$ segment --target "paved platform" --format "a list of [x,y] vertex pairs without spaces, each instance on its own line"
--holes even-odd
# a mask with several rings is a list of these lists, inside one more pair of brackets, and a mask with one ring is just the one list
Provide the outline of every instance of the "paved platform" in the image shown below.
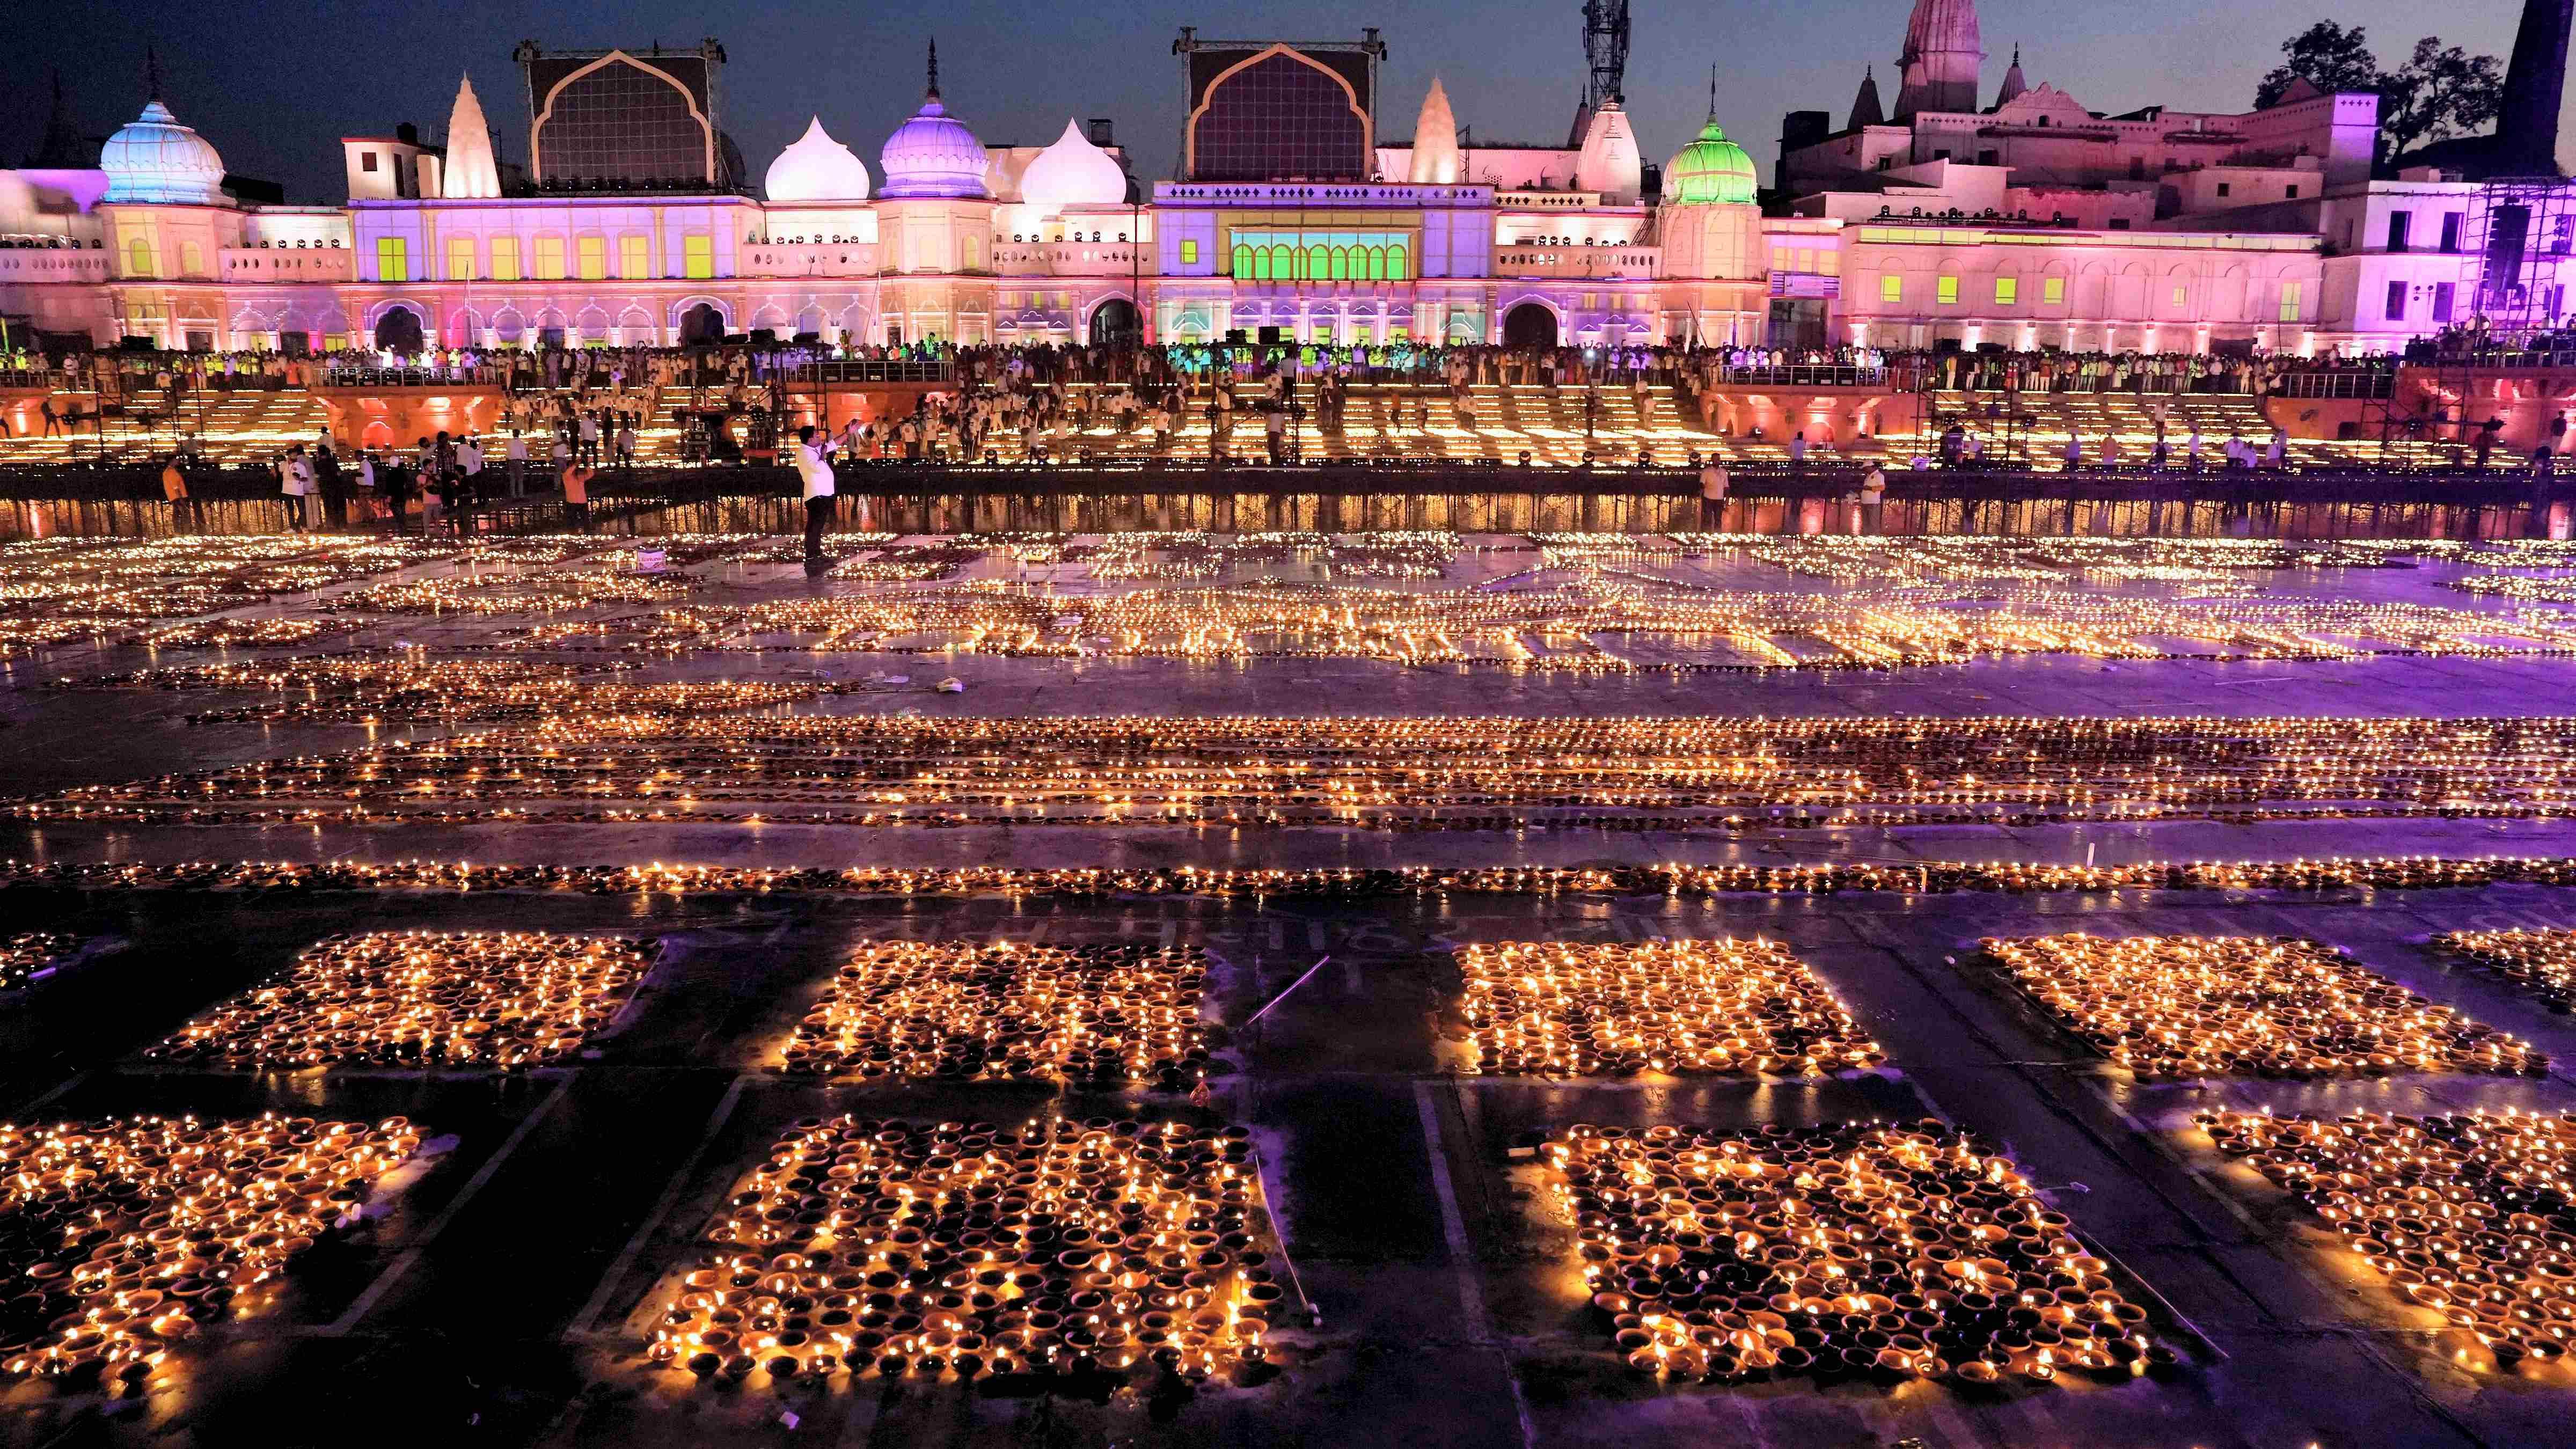
[[[130,892],[6,894],[9,930],[60,930],[106,944],[0,1008],[0,1120],[41,1121],[137,1112],[412,1117],[430,1137],[428,1163],[358,1231],[324,1240],[268,1299],[205,1332],[135,1399],[0,1384],[0,1446],[305,1444],[1188,1446],[1242,1443],[1636,1449],[1708,1445],[2517,1445],[2559,1442],[2576,1387],[2454,1367],[2429,1328],[2280,1194],[2183,1131],[2196,1108],[2403,1112],[2576,1109],[2576,1023],[2428,950],[2439,931],[2576,923],[2576,890],[2499,886],[2415,892],[1405,898],[1359,902]],[[641,1361],[642,1339],[704,1222],[788,1122],[842,1111],[956,1120],[1138,1111],[1253,1129],[1269,1213],[1315,1317],[1286,1315],[1273,1370],[1179,1394],[1086,1394],[871,1378],[713,1389]],[[1570,1233],[1510,1149],[1524,1133],[1576,1124],[1753,1126],[1930,1114],[2006,1148],[2186,1357],[2175,1376],[1974,1393],[1935,1383],[1669,1387],[1629,1376],[1585,1301]],[[2380,658],[2341,663],[2018,659],[1873,673],[1570,677],[1345,661],[1084,661],[855,654],[654,660],[655,680],[793,667],[964,679],[956,696],[913,686],[823,700],[812,708],[978,713],[2576,715],[2576,665],[2559,659]],[[2576,854],[2576,820],[2429,819],[2262,825],[1966,826],[1721,833],[911,829],[646,825],[146,829],[80,822],[0,824],[0,854],[63,860],[438,858],[574,863],[1379,865],[1690,861],[2270,859],[2341,854]],[[2350,949],[2367,968],[2548,1052],[2547,1076],[2138,1084],[1965,959],[1980,936],[2070,931],[2305,935]],[[1208,1100],[1002,1085],[883,1086],[781,1079],[761,1069],[858,941],[889,938],[1203,945],[1221,1063]],[[658,962],[615,1030],[567,1064],[518,1077],[396,1071],[235,1075],[156,1068],[140,1050],[333,932],[417,929],[607,931],[655,942]],[[1809,1082],[1461,1078],[1456,945],[1522,939],[1605,942],[1733,934],[1784,942],[1885,1048],[1886,1067]],[[187,725],[214,694],[50,690],[47,681],[214,656],[87,645],[0,660],[0,769],[21,794],[446,731],[427,726]],[[2262,578],[2264,591],[2486,607],[2432,568]],[[708,565],[709,598],[736,603],[848,590],[782,566]],[[496,643],[498,622],[400,619],[328,645]],[[1833,590],[1758,565],[1710,558],[1669,567],[1708,585]]]

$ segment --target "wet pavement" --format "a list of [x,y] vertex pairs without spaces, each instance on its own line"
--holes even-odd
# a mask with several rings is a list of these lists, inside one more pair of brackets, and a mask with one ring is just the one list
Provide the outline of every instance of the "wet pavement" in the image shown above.
[[[25,1122],[139,1112],[411,1117],[430,1150],[361,1227],[323,1240],[274,1291],[248,1296],[131,1400],[28,1382],[0,1387],[0,1446],[328,1444],[1179,1446],[1262,1443],[1648,1449],[1705,1445],[2511,1445],[2561,1442],[2576,1383],[2467,1371],[2443,1358],[2431,1328],[2290,1201],[2189,1131],[2192,1111],[2218,1106],[2310,1112],[2576,1109],[2576,1021],[2427,949],[2446,930],[2576,925],[2576,891],[2513,885],[2430,891],[1409,898],[1342,902],[127,892],[8,892],[6,931],[63,930],[104,944],[31,990],[0,998],[0,1117]],[[959,1120],[1131,1112],[1252,1128],[1270,1220],[1296,1278],[1271,1370],[1177,1395],[867,1378],[709,1388],[640,1355],[700,1229],[787,1123],[833,1112]],[[1738,1127],[1936,1115],[2007,1150],[2186,1358],[2177,1375],[1973,1392],[1934,1382],[1670,1386],[1630,1375],[1586,1298],[1572,1240],[1515,1144],[1577,1123]],[[2259,825],[1984,826],[1654,834],[1566,830],[1441,834],[601,825],[146,830],[53,822],[0,824],[0,853],[54,860],[411,857],[575,863],[1201,865],[2239,859],[2346,854],[2576,854],[2576,821],[2421,820]],[[846,655],[824,667],[960,675],[966,693],[843,697],[823,707],[975,713],[2576,714],[2576,662],[2402,657],[2343,663],[2138,662],[2037,658],[1855,675],[1556,677],[1276,659],[1226,666]],[[1970,958],[1979,937],[2068,931],[2295,935],[2348,948],[2365,967],[2550,1054],[2547,1076],[2137,1084]],[[856,941],[887,938],[1205,946],[1219,1070],[1205,1108],[1177,1096],[1010,1085],[867,1085],[775,1077],[765,1067]],[[655,965],[614,1029],[564,1066],[526,1074],[361,1072],[231,1075],[151,1067],[141,1050],[330,933],[412,929],[605,931],[652,942]],[[1460,1077],[1457,944],[1532,939],[1604,942],[1733,934],[1784,942],[1882,1044],[1886,1066],[1818,1081],[1532,1080]],[[187,726],[210,695],[45,691],[41,679],[140,667],[139,649],[18,655],[0,676],[0,764],[15,795],[365,742],[356,726]],[[2261,578],[2262,587],[2476,606],[2420,570]],[[725,568],[728,589],[770,598],[808,587],[792,570]],[[490,625],[401,623],[389,632],[472,643]]]

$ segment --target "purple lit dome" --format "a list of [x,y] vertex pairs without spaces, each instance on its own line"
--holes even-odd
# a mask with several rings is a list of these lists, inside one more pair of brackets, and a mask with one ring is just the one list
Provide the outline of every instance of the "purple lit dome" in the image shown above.
[[990,195],[985,179],[988,158],[984,146],[963,123],[948,114],[934,88],[919,111],[899,127],[882,149],[880,198],[934,197],[984,199]]

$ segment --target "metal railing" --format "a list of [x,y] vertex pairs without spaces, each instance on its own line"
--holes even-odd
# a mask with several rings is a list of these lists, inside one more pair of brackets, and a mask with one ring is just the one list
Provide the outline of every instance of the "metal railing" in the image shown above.
[[881,359],[826,361],[803,364],[790,370],[789,378],[792,383],[807,384],[855,383],[945,383],[953,381],[955,376],[953,364],[945,360]]

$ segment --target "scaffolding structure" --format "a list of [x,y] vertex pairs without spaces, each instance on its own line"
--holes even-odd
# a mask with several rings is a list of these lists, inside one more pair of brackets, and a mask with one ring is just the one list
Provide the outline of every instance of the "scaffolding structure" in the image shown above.
[[2468,302],[2465,310],[2480,349],[2530,350],[2535,339],[2567,325],[2566,269],[2576,248],[2576,184],[2560,177],[2501,177],[2488,180],[2472,195],[2465,234],[2477,247],[2465,255],[2458,294]]

